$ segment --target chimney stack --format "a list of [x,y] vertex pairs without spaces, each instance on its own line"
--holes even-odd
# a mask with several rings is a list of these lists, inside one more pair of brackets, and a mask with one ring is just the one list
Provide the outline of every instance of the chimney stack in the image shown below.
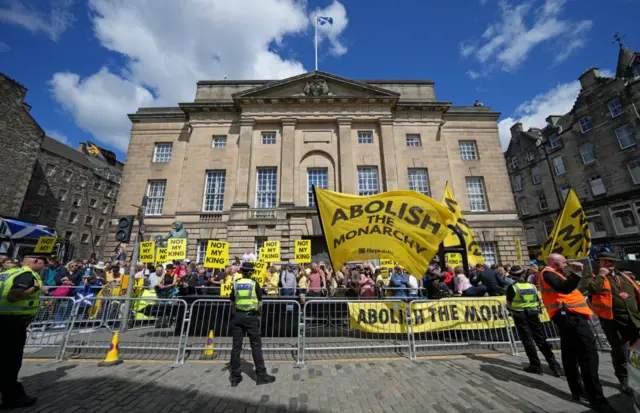
[[515,137],[518,133],[523,132],[523,128],[522,124],[523,123],[517,122],[513,125],[512,125],[510,129],[512,137]]
[[600,76],[600,72],[598,68],[592,67],[583,73],[579,78],[580,83],[583,90],[585,90],[593,86],[596,82],[596,81]]

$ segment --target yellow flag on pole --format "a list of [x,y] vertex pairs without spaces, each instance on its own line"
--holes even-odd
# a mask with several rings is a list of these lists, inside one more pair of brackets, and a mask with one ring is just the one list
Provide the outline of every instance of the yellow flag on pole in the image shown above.
[[552,231],[548,239],[542,247],[542,259],[545,259],[549,254],[554,253],[562,254],[565,258],[570,259],[584,258],[588,256],[591,245],[591,237],[586,215],[574,190],[570,189],[561,213],[556,220]]
[[314,187],[318,210],[330,257],[334,268],[340,268],[344,262],[358,260],[381,259],[387,258],[393,259],[403,265],[412,275],[419,276],[425,273],[430,262],[437,252],[440,244],[450,230],[447,226],[455,224],[455,219],[448,209],[433,199],[414,191],[394,191],[368,196],[348,195]]
[[[474,266],[477,264],[484,264],[484,259],[479,246],[474,237],[471,229],[468,223],[464,217],[452,191],[448,183],[445,187],[442,203],[454,216],[456,220],[456,225],[463,236],[465,242],[469,265]],[[444,241],[444,247],[461,245],[458,237],[453,231],[449,231],[447,236]],[[448,264],[455,267],[462,264],[462,256],[458,253],[449,253],[447,256]]]

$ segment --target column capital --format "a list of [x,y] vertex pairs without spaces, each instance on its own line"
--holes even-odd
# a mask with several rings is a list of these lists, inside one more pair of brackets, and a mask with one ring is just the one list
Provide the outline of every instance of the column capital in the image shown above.
[[394,121],[394,119],[390,117],[387,117],[383,118],[378,118],[378,123],[382,126],[392,126]]
[[350,126],[352,122],[352,119],[350,118],[337,118],[336,121],[340,126]]
[[255,123],[255,119],[251,118],[241,118],[239,121],[240,125],[243,126],[249,126],[253,127]]
[[281,120],[281,124],[284,126],[295,126],[297,122],[297,119],[295,118],[282,118]]

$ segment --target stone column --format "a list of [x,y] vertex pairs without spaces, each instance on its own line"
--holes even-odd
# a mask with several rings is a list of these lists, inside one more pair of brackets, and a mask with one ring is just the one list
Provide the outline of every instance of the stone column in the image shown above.
[[294,178],[295,170],[294,166],[295,158],[295,131],[296,119],[291,119],[287,118],[281,120],[282,126],[281,158],[280,177],[280,206],[294,206]]
[[390,191],[399,189],[398,178],[398,172],[396,163],[394,137],[393,130],[393,118],[380,118],[378,121],[380,129],[380,136],[381,148],[385,179],[385,186],[384,191]]
[[253,129],[255,121],[250,118],[240,120],[240,129],[238,149],[236,189],[233,207],[240,208],[249,208],[248,202],[249,182],[251,163],[252,141]]
[[352,120],[349,118],[337,118],[338,128],[339,163],[339,191],[343,193],[352,194],[356,194],[356,185],[355,180],[358,179],[354,175],[354,165],[352,143],[351,128]]

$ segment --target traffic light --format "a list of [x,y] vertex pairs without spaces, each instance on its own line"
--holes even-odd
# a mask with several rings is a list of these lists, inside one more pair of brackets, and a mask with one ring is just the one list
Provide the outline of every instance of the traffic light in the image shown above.
[[132,230],[134,221],[134,216],[124,216],[119,218],[115,236],[116,240],[123,243],[128,243],[131,237]]

